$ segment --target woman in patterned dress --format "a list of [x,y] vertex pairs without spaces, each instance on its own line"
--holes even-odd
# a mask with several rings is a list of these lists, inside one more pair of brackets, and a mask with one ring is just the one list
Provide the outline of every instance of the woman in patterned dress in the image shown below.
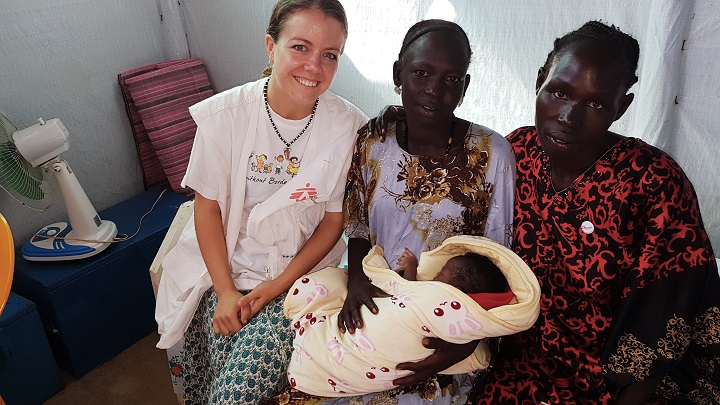
[[[348,277],[348,295],[339,320],[342,333],[352,333],[363,326],[361,310],[378,311],[372,298],[389,296],[374,286],[364,276],[360,262],[373,245],[383,246],[386,261],[397,270],[401,270],[397,264],[406,247],[416,255],[436,247],[449,236],[462,234],[486,236],[506,245],[510,245],[513,200],[514,162],[513,154],[506,140],[499,134],[481,125],[455,117],[454,111],[461,102],[469,84],[470,77],[467,72],[472,55],[466,34],[457,24],[441,20],[426,20],[415,24],[406,34],[398,58],[393,67],[393,77],[397,93],[401,95],[405,120],[390,124],[383,135],[375,134],[369,126],[362,129],[356,143],[345,196],[346,234],[349,238]],[[439,350],[422,362],[400,365],[416,373],[393,382],[405,386],[427,381],[436,373],[456,363],[471,354],[477,343],[473,342],[458,346],[459,350]]]
[[478,404],[569,404],[720,403],[720,282],[712,249],[704,229],[694,188],[680,167],[668,154],[636,138],[624,137],[607,129],[624,114],[634,97],[628,90],[635,82],[639,51],[638,42],[615,27],[592,21],[555,41],[554,48],[536,77],[536,126],[520,128],[508,136],[517,158],[514,250],[530,265],[540,282],[542,292],[540,317],[532,329],[502,340],[501,356],[490,371]]

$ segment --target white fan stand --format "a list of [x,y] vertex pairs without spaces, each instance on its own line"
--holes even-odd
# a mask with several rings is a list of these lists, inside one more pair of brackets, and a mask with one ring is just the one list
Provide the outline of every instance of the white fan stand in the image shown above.
[[59,119],[45,121],[40,118],[39,123],[14,133],[13,140],[19,152],[34,167],[41,166],[46,174],[51,170],[57,179],[70,222],[59,222],[45,226],[23,245],[21,251],[24,258],[33,261],[57,261],[81,259],[95,255],[105,250],[117,235],[117,226],[111,221],[101,219],[97,213],[67,162],[58,158],[59,154],[68,149],[68,131]]

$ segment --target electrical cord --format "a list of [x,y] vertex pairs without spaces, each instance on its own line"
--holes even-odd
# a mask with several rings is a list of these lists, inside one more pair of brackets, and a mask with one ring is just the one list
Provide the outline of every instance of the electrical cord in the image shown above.
[[59,240],[74,241],[94,243],[105,243],[107,244],[124,242],[129,240],[135,237],[140,231],[144,218],[153,211],[160,199],[164,194],[168,190],[163,189],[151,207],[140,219],[137,230],[130,237],[126,234],[122,233],[118,233],[114,239],[110,241],[105,241],[93,240],[59,236],[55,236],[39,235],[40,230],[34,234],[33,239],[36,237],[53,240]]

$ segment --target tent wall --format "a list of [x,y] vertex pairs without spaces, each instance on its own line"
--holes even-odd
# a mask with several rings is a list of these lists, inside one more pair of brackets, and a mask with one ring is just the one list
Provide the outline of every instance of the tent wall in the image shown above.
[[[688,173],[699,195],[705,223],[715,247],[720,250],[720,142],[720,79],[715,68],[720,58],[720,2],[709,0],[521,0],[341,0],[348,11],[350,34],[332,90],[348,99],[373,116],[385,105],[400,103],[392,90],[391,69],[405,32],[417,19],[442,18],[456,21],[468,31],[474,53],[470,71],[472,78],[467,97],[457,114],[505,133],[533,122],[535,76],[551,48],[552,40],[592,18],[615,24],[638,39],[641,45],[640,80],[632,89],[636,101],[613,129],[626,135],[640,137],[672,154]],[[38,117],[60,117],[71,132],[71,149],[65,155],[98,210],[135,195],[142,189],[142,178],[130,130],[116,82],[117,73],[149,63],[190,55],[204,59],[216,91],[220,91],[256,78],[268,61],[264,48],[264,33],[274,0],[155,0],[3,0],[0,16],[0,104],[22,126],[32,125]],[[52,195],[53,205],[46,213],[33,213],[0,191],[0,210],[8,219],[19,243],[45,224],[67,218],[59,194]]]
[[[38,118],[60,118],[70,133],[70,149],[61,156],[67,160],[94,206],[99,211],[141,192],[143,188],[141,170],[124,105],[117,84],[117,73],[163,59],[160,21],[156,3],[143,0],[1,0],[0,6],[0,105],[21,128],[35,124]],[[67,214],[59,191],[56,187],[48,199],[52,204],[46,212],[37,212],[21,205],[0,189],[0,210],[9,222],[18,246],[44,225],[67,219]]]
[[[694,184],[699,196],[705,223],[716,251],[720,248],[720,143],[720,78],[715,67],[720,59],[720,3],[709,0],[607,0],[602,2],[587,0],[385,0],[381,1],[341,0],[348,14],[350,33],[337,76],[331,89],[356,104],[370,116],[376,115],[383,106],[401,102],[392,90],[391,71],[405,32],[416,21],[427,18],[442,18],[455,21],[467,31],[474,53],[469,73],[472,77],[467,96],[457,115],[483,124],[505,134],[520,126],[533,124],[535,80],[538,69],[544,62],[554,39],[594,19],[614,24],[639,40],[641,51],[639,81],[631,90],[635,95],[635,101],[624,117],[611,128],[628,136],[638,137],[667,151],[678,160]],[[218,91],[256,78],[267,62],[263,38],[274,1],[240,2],[229,0],[217,0],[210,5],[204,0],[184,0],[183,7],[191,54],[205,60]]]

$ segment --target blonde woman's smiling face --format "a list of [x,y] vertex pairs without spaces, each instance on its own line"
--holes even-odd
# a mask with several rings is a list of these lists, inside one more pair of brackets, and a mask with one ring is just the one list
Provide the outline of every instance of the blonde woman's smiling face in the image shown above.
[[269,102],[274,111],[286,118],[299,119],[309,114],[316,99],[330,87],[337,71],[339,59],[345,43],[345,36],[342,24],[336,19],[325,14],[317,9],[305,9],[296,12],[288,18],[275,44],[270,35],[266,35],[266,49],[273,66],[268,92]]

